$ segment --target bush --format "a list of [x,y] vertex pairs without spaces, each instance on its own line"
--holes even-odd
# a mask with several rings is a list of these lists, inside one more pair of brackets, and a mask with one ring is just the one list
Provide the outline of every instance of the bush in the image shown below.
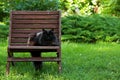
[[8,13],[4,11],[4,3],[2,2],[0,2],[0,21],[3,21],[4,17],[8,16]]
[[58,5],[59,7],[58,3],[59,5],[59,0],[14,0],[10,1],[5,1],[6,11],[8,11],[8,12],[12,10],[31,10],[33,11],[38,10],[36,11],[41,10],[43,10],[41,11],[46,10],[58,10]]
[[8,29],[8,26],[4,25],[6,24],[0,23],[0,39],[5,38],[9,37],[8,36],[8,31],[9,33]]
[[69,16],[63,17],[62,20],[62,30],[63,40],[71,40],[81,42],[91,42],[102,41],[100,40],[104,41],[113,42],[113,41],[115,42],[119,42],[120,38],[120,19],[118,18],[107,16],[97,15],[87,16],[71,15]]
[[[91,43],[98,41],[116,42],[120,42],[120,19],[115,17],[105,16],[97,15],[87,16],[71,15],[70,16],[66,16],[62,18],[62,40],[65,41],[63,40],[68,40],[80,42],[90,42],[88,43],[93,42]],[[5,25],[0,23],[0,38],[7,38],[8,34],[8,26]]]

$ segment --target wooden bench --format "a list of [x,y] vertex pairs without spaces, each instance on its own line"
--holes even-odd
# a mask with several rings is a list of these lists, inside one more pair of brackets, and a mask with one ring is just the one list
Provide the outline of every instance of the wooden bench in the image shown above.
[[[60,11],[12,11],[10,15],[10,30],[9,35],[8,50],[7,65],[6,70],[6,74],[9,74],[10,70],[10,64],[11,62],[14,66],[14,62],[18,62],[31,61],[37,61],[50,62],[48,61],[53,62],[57,62],[58,64],[58,68],[59,72],[61,72],[61,15]],[[54,29],[54,31],[56,35],[58,38],[59,43],[60,45],[58,46],[28,46],[27,43],[29,35],[29,34],[38,32],[43,29]],[[31,52],[29,51],[34,51],[51,52],[56,52],[57,57],[29,57],[23,58],[19,57],[15,57],[14,54],[18,54],[15,52]]]

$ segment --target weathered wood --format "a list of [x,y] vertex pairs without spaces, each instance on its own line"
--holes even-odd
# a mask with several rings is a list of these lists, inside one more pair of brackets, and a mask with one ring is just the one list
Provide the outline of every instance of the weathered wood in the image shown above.
[[7,61],[6,69],[6,73],[8,76],[10,69],[10,63],[11,62]]
[[41,20],[50,19],[56,20],[55,19],[57,20],[59,16],[60,15],[33,15],[35,16],[28,14],[30,15],[13,15],[13,18],[17,20],[35,20],[33,19],[37,20],[35,19],[39,20],[43,19]]
[[17,15],[22,14],[27,14],[25,15],[31,14],[36,15],[37,14],[42,15],[49,14],[47,15],[52,15],[59,14],[59,11],[12,11],[12,14],[19,14]]
[[[12,32],[12,34],[27,34],[34,33],[42,31],[42,29],[14,29]],[[58,29],[54,29],[54,33],[58,34]]]
[[[7,65],[6,72],[8,75],[10,67],[10,62],[18,62],[23,61],[21,62],[28,61],[44,61],[57,62],[59,66],[58,68],[60,72],[61,70],[61,26],[60,28],[61,24],[61,16],[60,18],[61,14],[60,11],[12,11],[10,15],[10,22],[9,41],[8,52]],[[43,29],[54,29],[55,34],[58,38],[58,40],[60,44],[57,46],[28,46],[27,42],[30,34],[33,34],[42,30]],[[33,51],[48,52],[55,52],[57,53],[57,57],[35,57],[27,58],[23,57],[25,58],[14,57],[14,55],[10,56],[9,57],[10,53],[14,53],[15,54],[14,52],[31,52],[29,51]]]
[[15,38],[17,39],[13,38],[11,40],[12,42],[10,43],[26,43],[27,41],[27,39],[23,38]]
[[15,29],[28,29],[29,26],[29,29],[37,29],[50,28],[57,28],[58,30],[58,24],[51,24],[53,23],[47,24],[36,24],[30,23],[26,24],[23,23],[19,24],[12,24],[12,28]]
[[30,61],[28,62],[34,61],[38,61],[51,62],[55,62],[60,61],[60,59],[55,57],[42,57],[44,58],[40,57],[30,57],[32,58],[25,57],[27,58],[23,57],[25,58],[15,57],[17,58],[8,58],[8,61],[23,62]]
[[37,50],[44,49],[59,49],[61,47],[57,46],[8,46],[9,49],[18,49],[16,50],[21,49],[31,49],[29,50],[34,49],[39,49]]
[[24,38],[30,36],[27,34],[11,34],[12,37],[17,38],[21,37]]
[[27,46],[27,43],[11,43],[8,45],[13,46]]
[[58,23],[58,21],[56,20],[13,20],[13,24],[14,23],[22,24],[20,23],[25,24],[45,24]]
[[[29,35],[30,34],[26,34],[22,33],[24,34],[13,34],[11,35],[13,39],[14,38],[24,38],[28,39]],[[11,42],[12,42],[12,41],[11,40]]]

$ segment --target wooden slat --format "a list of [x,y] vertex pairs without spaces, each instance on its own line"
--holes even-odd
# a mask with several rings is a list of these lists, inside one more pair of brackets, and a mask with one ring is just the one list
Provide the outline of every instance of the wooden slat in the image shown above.
[[12,49],[16,49],[17,50],[21,49],[25,49],[29,50],[28,49],[30,50],[35,49],[33,50],[37,49],[35,50],[46,49],[50,49],[48,50],[53,49],[59,49],[61,47],[57,46],[10,46],[7,48]]
[[24,23],[20,24],[14,24],[13,23],[12,28],[17,29],[36,29],[49,28],[54,28],[59,29],[59,28],[58,24],[50,24],[52,23],[48,24],[30,24],[32,23],[28,24],[22,24]]
[[[12,34],[16,33],[14,34],[20,33],[24,33],[26,34],[29,33],[27,34],[32,33],[36,33],[42,31],[42,29],[14,29],[12,32]],[[58,29],[54,29],[54,33],[58,33]]]
[[[11,36],[11,38],[29,38],[29,36],[31,33],[12,33]],[[58,37],[60,35],[56,33],[54,34]],[[33,35],[34,33],[32,31]]]
[[6,60],[9,61],[19,62],[32,61],[44,61],[48,62],[51,61],[49,62],[56,61],[60,61],[60,59],[56,57],[42,57],[44,58],[37,57],[27,58],[29,57],[25,58],[21,58],[17,57],[17,58],[10,57]]
[[49,24],[54,23],[58,23],[58,20],[13,20],[13,23],[20,23],[18,24],[22,23],[26,24],[24,23],[28,24],[32,24],[30,23],[35,24],[41,23],[42,24],[46,24],[51,23]]
[[12,14],[34,14],[34,15],[38,14],[42,15],[43,14],[59,14],[59,11],[12,11]]
[[21,34],[23,33],[28,34],[26,33],[30,34],[28,33],[34,33],[42,31],[40,30],[27,30],[23,29],[25,30],[19,29],[21,30],[17,29],[19,30],[14,30],[13,29],[12,34],[22,33]]
[[29,38],[12,38],[11,41],[11,43],[27,43],[28,39]]
[[[41,47],[45,47],[45,46],[32,46],[32,48],[28,48],[31,47],[31,46],[28,46],[27,44],[26,45],[25,44],[24,45],[23,44],[20,45],[20,44],[19,45],[18,44],[15,46],[15,44],[11,45],[11,46],[9,45],[8,50],[12,52],[31,52],[31,51],[41,51],[41,52],[55,52],[59,50],[58,48],[59,46],[57,46],[57,48],[50,48],[50,49],[49,48],[41,48]],[[19,46],[19,48],[15,48],[16,46]],[[20,48],[24,46],[24,48]],[[51,47],[51,46],[48,46]],[[11,47],[11,46],[13,46]],[[34,48],[33,48],[34,47]],[[37,48],[36,48],[37,47]]]
[[28,38],[30,36],[27,34],[11,34],[11,38]]
[[40,19],[44,20],[48,20],[46,19],[51,20],[49,19],[54,20],[56,19],[57,20],[59,16],[57,15],[13,15],[13,17],[11,18],[21,20],[21,19],[24,20],[28,20],[32,19],[37,20],[42,20]]
[[12,32],[12,34],[24,34],[22,33],[26,34],[35,33],[42,31],[41,29],[35,29],[37,30],[33,29],[28,30],[24,29],[14,29]]
[[27,46],[27,43],[10,43],[11,46]]

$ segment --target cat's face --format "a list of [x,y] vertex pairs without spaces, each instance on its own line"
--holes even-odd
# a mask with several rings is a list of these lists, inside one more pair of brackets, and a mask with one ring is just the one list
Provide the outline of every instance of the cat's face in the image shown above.
[[54,37],[55,37],[54,34],[54,30],[53,29],[49,30],[47,30],[43,29],[42,39],[46,41],[53,41]]

